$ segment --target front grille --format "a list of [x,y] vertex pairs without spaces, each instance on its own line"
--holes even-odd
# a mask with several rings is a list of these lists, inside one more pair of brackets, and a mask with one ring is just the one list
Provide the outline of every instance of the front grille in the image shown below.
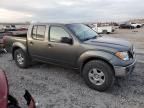
[[133,58],[133,55],[131,51],[128,51],[129,58]]
[[134,53],[133,46],[128,52],[129,58],[133,58],[132,59],[134,58]]

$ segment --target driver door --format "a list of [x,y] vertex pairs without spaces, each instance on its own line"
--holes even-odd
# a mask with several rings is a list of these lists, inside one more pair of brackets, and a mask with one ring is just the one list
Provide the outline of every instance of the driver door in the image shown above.
[[47,55],[50,60],[57,64],[71,66],[69,67],[73,67],[75,66],[78,55],[77,53],[78,51],[78,47],[76,47],[75,42],[74,44],[74,40],[72,44],[66,43],[64,43],[61,41],[63,37],[69,38],[73,40],[72,36],[71,36],[63,26],[59,26],[51,25],[49,29],[48,45],[46,52],[47,50]]

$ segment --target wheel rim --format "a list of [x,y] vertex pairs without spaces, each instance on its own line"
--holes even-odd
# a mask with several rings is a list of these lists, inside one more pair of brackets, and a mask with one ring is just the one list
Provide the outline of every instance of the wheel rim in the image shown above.
[[17,56],[17,61],[21,66],[24,62],[24,56],[23,58],[22,54],[18,53],[20,54],[17,54],[16,58]]
[[93,84],[98,85],[102,85],[105,81],[105,77],[104,72],[98,69],[94,68],[89,71],[89,76],[88,74],[89,78],[89,79]]

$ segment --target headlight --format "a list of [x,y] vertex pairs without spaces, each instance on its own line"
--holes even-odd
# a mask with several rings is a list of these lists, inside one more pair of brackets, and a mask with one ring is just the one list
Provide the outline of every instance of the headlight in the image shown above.
[[119,58],[125,61],[130,59],[129,58],[128,52],[117,52],[115,55]]

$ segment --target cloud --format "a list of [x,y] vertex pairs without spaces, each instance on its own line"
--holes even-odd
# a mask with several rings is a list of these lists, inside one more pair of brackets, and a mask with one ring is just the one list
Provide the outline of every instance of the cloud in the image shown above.
[[12,11],[6,9],[0,8],[0,14],[1,18],[0,16],[0,21],[5,22],[3,21],[8,21],[8,22],[12,21],[15,22],[19,20],[20,21],[24,21],[22,20],[28,19],[32,17],[32,15],[27,13],[22,12]]
[[0,22],[3,21],[26,21],[55,22],[63,22],[68,21],[66,22],[71,22],[98,21],[117,21],[126,20],[130,18],[143,18],[144,16],[144,6],[143,8],[144,1],[142,0],[12,0],[14,1],[8,0],[1,0],[0,7],[0,9],[6,10],[4,11],[0,11],[1,19],[0,17]]

